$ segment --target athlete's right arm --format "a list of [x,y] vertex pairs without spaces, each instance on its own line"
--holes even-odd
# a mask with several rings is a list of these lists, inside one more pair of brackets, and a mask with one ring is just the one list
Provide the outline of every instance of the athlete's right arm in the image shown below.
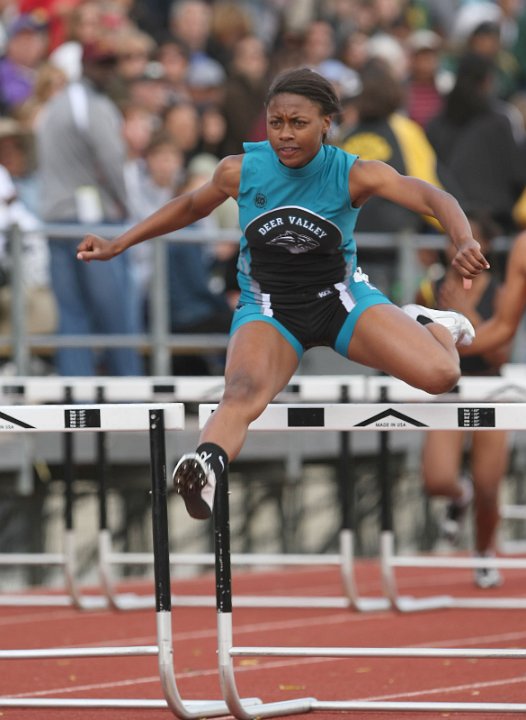
[[159,209],[111,241],[89,233],[77,247],[77,258],[84,261],[97,260],[108,260],[134,245],[146,240],[164,235],[185,227],[205,217],[229,197],[237,198],[241,171],[242,155],[225,157],[218,165],[211,180],[197,189],[174,198]]
[[488,320],[477,327],[475,337],[471,345],[460,348],[460,355],[470,355],[484,353],[499,347],[510,341],[513,337],[518,327],[526,307],[526,232],[522,232],[517,238],[508,257],[505,280],[498,298],[495,314]]

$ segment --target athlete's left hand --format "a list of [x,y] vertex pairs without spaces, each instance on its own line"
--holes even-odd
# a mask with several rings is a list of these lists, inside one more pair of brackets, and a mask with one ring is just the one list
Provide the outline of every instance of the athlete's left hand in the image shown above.
[[471,280],[485,270],[490,268],[489,263],[482,253],[479,244],[476,240],[472,239],[458,247],[457,252],[452,261],[452,265],[464,279]]

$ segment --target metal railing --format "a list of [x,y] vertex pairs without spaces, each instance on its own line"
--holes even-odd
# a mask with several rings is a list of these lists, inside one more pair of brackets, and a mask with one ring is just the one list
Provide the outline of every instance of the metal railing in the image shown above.
[[[152,375],[170,375],[171,356],[175,353],[202,354],[226,349],[228,338],[227,334],[171,334],[169,320],[169,280],[167,270],[167,246],[168,242],[210,244],[216,242],[239,243],[240,230],[205,231],[194,229],[181,230],[153,240],[153,279],[150,286],[150,319],[148,332],[134,335],[116,334],[66,335],[50,334],[31,334],[26,331],[23,283],[23,231],[15,224],[5,231],[11,258],[11,282],[12,294],[11,317],[12,335],[0,335],[0,351],[12,359],[18,375],[29,375],[30,355],[65,347],[83,348],[133,347],[150,354]],[[389,234],[357,233],[358,252],[370,250],[390,250],[396,253],[396,272],[401,294],[398,299],[401,303],[413,301],[418,264],[417,249],[443,249],[448,241],[441,235]],[[46,236],[64,240],[78,237],[79,241],[88,232],[111,238],[121,233],[128,226],[110,225],[59,224],[42,224],[41,230]],[[511,242],[510,238],[500,238],[492,245],[495,252],[507,252]]]

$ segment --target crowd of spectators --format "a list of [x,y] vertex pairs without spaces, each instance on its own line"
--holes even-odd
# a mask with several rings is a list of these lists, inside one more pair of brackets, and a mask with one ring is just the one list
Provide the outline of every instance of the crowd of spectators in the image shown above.
[[[46,237],[35,231],[35,219],[49,223],[123,223],[137,221],[183,189],[206,180],[221,157],[243,151],[243,142],[265,139],[264,98],[270,81],[280,70],[301,65],[316,69],[334,83],[343,104],[329,140],[367,159],[378,157],[402,171],[445,186],[469,210],[485,209],[498,224],[502,234],[512,234],[526,225],[526,0],[131,0],[0,0],[0,164],[14,190],[0,202],[22,204],[43,273],[26,272],[26,293],[48,290],[54,301],[47,330],[62,333],[142,333],[149,324],[148,292],[152,282],[151,247],[140,247],[111,272],[75,265],[75,247],[80,238]],[[226,332],[235,299],[235,247],[220,245],[172,246],[168,263],[172,332]],[[134,349],[125,348],[101,355],[90,350],[60,350],[53,367],[62,374],[140,374],[148,369]],[[437,232],[425,220],[387,204],[373,208],[361,212],[358,232]],[[364,261],[375,283],[393,295],[392,263],[378,255],[375,266]],[[206,230],[237,228],[236,214],[230,206],[208,219]],[[8,284],[9,248],[0,235],[0,283]],[[193,372],[196,365],[179,363],[178,372]]]

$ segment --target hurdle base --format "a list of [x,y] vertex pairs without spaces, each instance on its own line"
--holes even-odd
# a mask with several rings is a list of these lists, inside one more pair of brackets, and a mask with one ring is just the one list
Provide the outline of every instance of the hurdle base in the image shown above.
[[347,711],[351,710],[372,711],[421,711],[444,712],[472,712],[503,713],[524,713],[526,709],[526,704],[510,703],[480,703],[460,702],[456,703],[450,702],[405,702],[399,701],[395,702],[363,701],[321,701],[315,700],[310,708],[314,711]]
[[[170,709],[167,701],[163,699],[127,699],[93,698],[19,698],[0,697],[0,707],[52,708],[120,708],[143,709]],[[228,716],[229,712],[223,701],[185,700],[185,707],[192,713],[202,713],[204,718],[210,711],[216,715],[222,713]],[[253,708],[256,713],[258,704],[262,701],[258,698],[247,698],[242,701]]]

